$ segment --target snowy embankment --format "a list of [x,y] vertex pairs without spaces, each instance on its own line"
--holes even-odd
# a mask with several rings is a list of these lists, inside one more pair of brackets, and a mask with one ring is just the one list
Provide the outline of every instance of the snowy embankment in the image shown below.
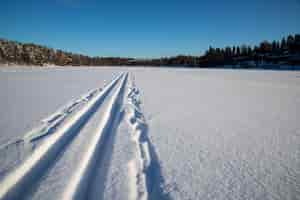
[[[5,123],[0,123],[1,134],[0,141],[0,199],[16,198],[21,199],[297,199],[300,195],[300,124],[300,72],[229,70],[203,70],[181,69],[133,68],[126,69],[127,73],[117,76],[125,68],[53,69],[24,69],[1,69],[0,74],[2,93],[4,100],[0,107],[3,111],[1,117]],[[59,106],[71,99],[75,99],[56,111]],[[111,79],[117,77],[107,84],[103,84],[103,79]],[[24,98],[12,99],[18,95]],[[24,119],[25,114],[31,121]]]

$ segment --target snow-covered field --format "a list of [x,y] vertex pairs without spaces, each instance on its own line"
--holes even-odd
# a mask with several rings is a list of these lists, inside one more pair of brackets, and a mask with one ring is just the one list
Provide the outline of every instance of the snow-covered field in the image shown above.
[[71,68],[0,68],[0,199],[151,199],[300,199],[300,72],[294,71],[226,70],[151,68]]

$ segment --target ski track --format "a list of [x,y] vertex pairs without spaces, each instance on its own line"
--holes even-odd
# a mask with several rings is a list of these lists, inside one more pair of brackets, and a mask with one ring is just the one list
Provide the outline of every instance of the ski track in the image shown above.
[[[17,166],[9,171],[0,182],[0,199],[6,200],[15,199],[40,198],[42,194],[43,188],[39,188],[42,179],[47,180],[46,174],[61,173],[61,171],[50,171],[51,168],[62,169],[58,166],[64,165],[64,161],[57,165],[64,156],[68,156],[67,151],[72,154],[73,151],[70,146],[77,140],[77,145],[73,145],[73,149],[80,147],[80,162],[74,166],[68,164],[72,170],[66,180],[65,184],[62,185],[61,194],[57,195],[63,199],[72,199],[76,200],[85,199],[98,199],[104,198],[103,193],[104,193],[108,170],[113,152],[112,148],[114,144],[118,126],[122,123],[121,120],[125,119],[125,123],[128,128],[128,133],[134,152],[130,161],[124,165],[128,170],[128,175],[127,182],[129,193],[127,198],[134,200],[153,200],[157,199],[168,200],[171,198],[167,191],[164,191],[165,183],[161,170],[160,163],[154,148],[148,136],[148,127],[140,105],[140,93],[134,82],[134,77],[125,72],[117,77],[103,89],[96,89],[89,92],[78,99],[71,102],[53,114],[41,121],[41,125],[29,132],[25,134],[24,138],[12,142],[0,149],[0,153],[5,149],[9,153],[9,148],[24,148],[15,152],[19,153],[26,150],[30,151],[25,160],[18,160],[13,163]],[[81,143],[83,136],[88,131],[89,133],[88,143]],[[41,191],[35,196],[30,196],[35,194],[39,190]],[[74,163],[70,158],[67,162]],[[97,125],[93,129],[93,124]]]
[[170,195],[165,191],[164,192],[165,182],[161,170],[158,158],[154,148],[148,136],[148,127],[144,116],[140,107],[141,102],[140,97],[140,93],[137,87],[135,86],[134,77],[132,76],[128,86],[128,90],[127,99],[125,110],[128,122],[131,127],[132,132],[131,134],[132,140],[135,144],[136,148],[136,158],[132,160],[128,163],[129,183],[129,192],[130,190],[129,198],[131,199],[148,200],[163,199],[167,200],[171,199]]
[[[64,151],[64,149],[67,145],[76,135],[97,109],[102,103],[113,88],[120,82],[123,77],[124,80],[124,74],[121,74],[116,78],[95,97],[88,101],[84,107],[77,112],[68,120],[56,131],[52,134],[39,146],[34,150],[30,156],[16,168],[14,169],[3,178],[0,183],[0,199],[20,199],[25,198],[26,191],[30,190],[39,180],[39,179],[47,170],[53,163],[56,159],[60,152]],[[50,117],[48,121],[53,121],[53,119],[57,118],[55,113],[54,117]],[[89,94],[83,99],[88,100],[92,95]],[[74,104],[68,107],[72,109],[74,106]],[[71,111],[68,108],[67,111]]]
[[38,140],[50,134],[62,123],[63,123],[66,118],[73,112],[77,110],[83,106],[100,92],[101,92],[102,88],[98,88],[90,91],[86,94],[75,100],[74,100],[67,104],[57,111],[44,119],[42,119],[39,125],[31,130],[27,133],[25,134],[23,138],[15,139],[13,141],[9,141],[9,142],[0,146],[0,151],[9,148],[9,146],[12,146],[20,143],[31,142]]
[[127,79],[127,73],[123,78],[122,84],[120,86],[117,91],[112,98],[110,102],[106,112],[103,120],[99,123],[99,127],[96,129],[96,133],[92,139],[90,145],[88,149],[83,157],[83,159],[71,180],[69,185],[62,199],[78,199],[78,200],[87,198],[89,193],[88,189],[92,182],[93,177],[93,173],[96,169],[98,159],[101,159],[101,153],[103,149],[101,148],[106,142],[108,133],[112,134],[114,127],[114,122],[119,114],[118,107],[119,109],[120,100],[122,100],[122,96],[123,92]]
[[[33,151],[36,146],[41,140],[55,132],[59,126],[63,124],[73,113],[77,111],[94,98],[98,94],[103,90],[101,88],[95,89],[90,91],[86,94],[75,100],[73,100],[64,106],[54,113],[44,119],[41,120],[39,125],[34,128],[25,134],[24,137],[10,141],[7,143],[0,146],[0,155],[1,153],[0,160],[1,164],[0,171],[0,178],[4,176],[10,169],[19,164]],[[14,152],[14,154],[11,153]]]

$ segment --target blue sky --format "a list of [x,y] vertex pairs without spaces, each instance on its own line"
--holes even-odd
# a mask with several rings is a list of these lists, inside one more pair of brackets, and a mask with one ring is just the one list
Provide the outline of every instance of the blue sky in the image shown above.
[[0,37],[25,42],[33,42],[64,50],[96,56],[160,57],[180,54],[201,55],[211,45],[215,47],[223,47],[227,45],[234,45],[243,44],[254,45],[265,39],[271,40],[280,39],[288,34],[300,33],[300,0],[254,0],[250,1],[236,0],[151,0],[32,0],[0,0]]

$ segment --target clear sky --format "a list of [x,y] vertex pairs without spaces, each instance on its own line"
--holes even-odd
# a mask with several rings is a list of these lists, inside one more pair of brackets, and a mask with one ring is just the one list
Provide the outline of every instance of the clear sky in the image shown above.
[[23,42],[31,42],[69,51],[86,54],[93,56],[161,57],[180,54],[199,55],[205,52],[209,45],[216,47],[223,47],[227,45],[247,44],[254,45],[265,39],[269,40],[280,39],[288,34],[300,33],[300,0],[195,0],[61,0],[0,0],[0,37]]

